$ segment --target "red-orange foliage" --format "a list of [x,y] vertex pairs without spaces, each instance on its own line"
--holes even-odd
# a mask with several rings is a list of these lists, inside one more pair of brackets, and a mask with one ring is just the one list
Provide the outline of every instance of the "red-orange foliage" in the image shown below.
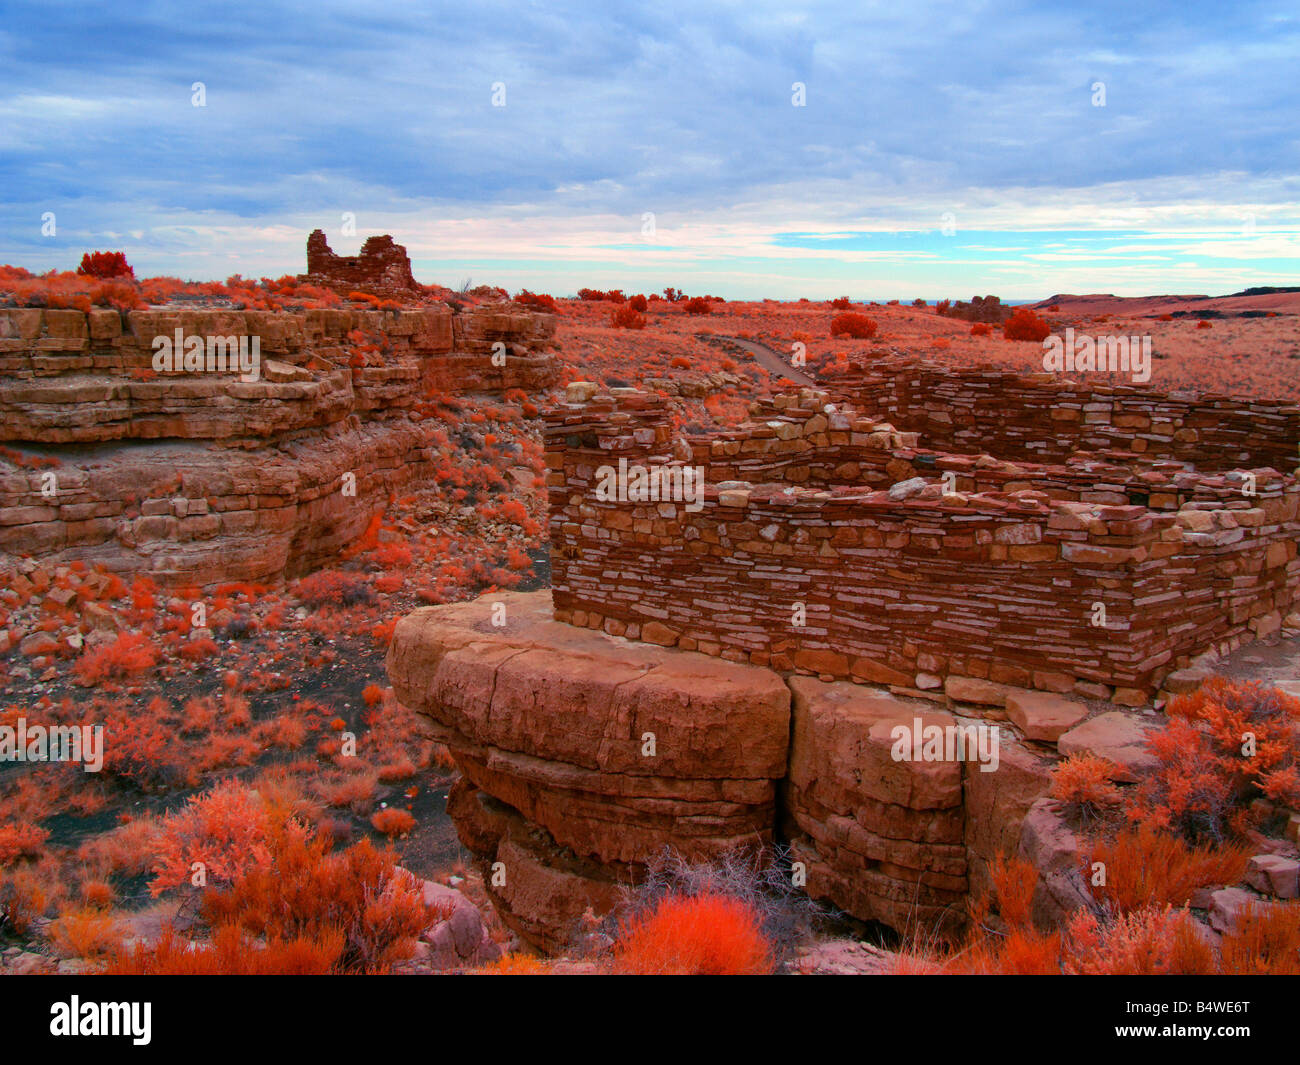
[[646,328],[647,320],[644,314],[637,311],[628,303],[612,311],[610,319],[611,325],[617,328],[642,329]]
[[[226,781],[200,796],[191,797],[184,807],[165,818],[149,891],[154,895],[189,882],[195,874],[194,863],[202,863],[206,885],[233,881],[252,867],[269,865],[272,859],[268,838],[273,828],[268,810],[258,795],[249,788],[234,781]],[[295,830],[305,832],[305,827],[298,823]]]
[[1175,697],[1168,706],[1169,726],[1148,736],[1148,748],[1159,764],[1141,783],[1130,810],[1130,818],[1156,827],[1173,829],[1190,838],[1221,840],[1228,831],[1241,831],[1246,825],[1248,803],[1262,796],[1290,806],[1300,801],[1300,700],[1256,683],[1237,683],[1213,676],[1194,692]]
[[1300,975],[1300,903],[1292,902],[1283,904],[1262,904],[1251,907],[1239,917],[1236,928],[1224,936],[1220,943],[1221,969],[1224,973],[1240,975]]
[[372,588],[358,575],[336,570],[321,570],[302,579],[295,588],[298,598],[314,608],[347,606],[373,603],[374,595]]
[[647,914],[623,923],[614,950],[614,970],[629,974],[710,975],[760,975],[772,973],[774,965],[772,946],[763,934],[760,915],[744,901],[726,895],[708,893],[696,895],[667,895]]
[[648,301],[645,295],[638,294],[631,297],[628,301],[628,305],[635,311],[643,313],[648,310]]
[[847,297],[841,297],[832,300],[830,305],[833,309],[848,310],[853,306],[852,301]]
[[85,653],[74,664],[74,671],[83,685],[90,686],[109,679],[126,679],[152,668],[157,660],[158,653],[144,633],[123,632],[111,643]]
[[1038,877],[1037,871],[1029,861],[1020,857],[1008,858],[1000,854],[991,865],[989,871],[1001,916],[1012,928],[1029,929],[1031,904]]
[[684,309],[687,314],[696,315],[708,315],[712,313],[712,306],[708,299],[701,297],[693,297],[686,301]]
[[1004,337],[1009,340],[1041,342],[1050,335],[1051,329],[1049,324],[1027,307],[1017,307],[1003,325]]
[[1216,968],[1213,950],[1196,929],[1194,920],[1186,910],[1149,907],[1103,920],[1089,910],[1077,910],[1067,925],[1066,940],[1068,947],[1065,962],[1066,973],[1097,975],[1188,975],[1213,973]]
[[333,973],[344,952],[343,934],[336,930],[327,931],[318,937],[304,937],[260,943],[236,926],[228,925],[216,929],[210,942],[191,942],[167,926],[156,943],[136,942],[131,948],[115,952],[102,971],[112,975],[323,975]]
[[1208,320],[1198,320],[1196,327],[1198,329],[1209,329],[1213,327],[1213,323]]
[[971,325],[970,335],[979,337],[988,336],[992,330],[989,324],[981,322],[977,322]]
[[0,825],[0,867],[6,866],[22,858],[37,858],[42,851],[49,832],[35,825],[26,823]]
[[875,336],[878,330],[878,325],[876,321],[863,314],[855,312],[847,312],[834,315],[831,324],[831,337],[842,335],[857,339],[869,339]]
[[[1182,838],[1144,825],[1124,829],[1109,839],[1100,839],[1093,844],[1085,862],[1085,877],[1091,885],[1094,896],[1123,913],[1149,906],[1186,906],[1195,890],[1202,887],[1237,883],[1244,875],[1251,851],[1242,845],[1229,843],[1202,847],[1190,847]],[[1091,869],[1100,862],[1105,870],[1105,884],[1092,884]]]
[[1117,768],[1105,759],[1091,754],[1076,754],[1066,758],[1053,769],[1050,796],[1066,803],[1079,806],[1085,814],[1094,815],[1101,813],[1104,807],[1113,807],[1121,801],[1121,791],[1112,783]]
[[386,836],[393,837],[405,835],[415,828],[416,822],[414,817],[408,812],[398,808],[390,807],[376,812],[371,818],[371,823],[375,830]]
[[514,298],[514,302],[524,306],[552,313],[559,313],[555,298],[549,295],[540,293],[533,293],[526,289],[522,289]]
[[83,254],[77,273],[103,279],[124,277],[134,279],[134,269],[128,264],[124,252],[96,252]]
[[278,836],[273,842],[273,863],[251,868],[225,889],[206,894],[202,911],[214,926],[236,925],[255,935],[281,941],[316,940],[342,932],[344,947],[333,971],[370,973],[411,953],[417,935],[447,913],[425,905],[421,881],[399,867],[393,851],[377,849],[368,838],[341,852],[331,852],[329,840],[293,832]]

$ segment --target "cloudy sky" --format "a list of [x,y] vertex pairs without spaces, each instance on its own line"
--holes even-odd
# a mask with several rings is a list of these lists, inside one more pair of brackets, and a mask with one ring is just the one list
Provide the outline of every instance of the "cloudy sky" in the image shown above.
[[1041,297],[1057,292],[1228,292],[1258,284],[1300,284],[1300,9],[1290,0],[1270,2],[898,3],[668,2],[344,4],[326,0],[199,5],[5,0],[0,53],[0,260],[37,269],[72,269],[85,249],[124,249],[139,274],[205,279],[302,272],[306,233],[323,227],[337,253],[354,253],[367,234],[390,232],[409,249],[418,279],[458,286],[464,279],[566,294],[586,285],[653,291],[668,285],[730,297]]

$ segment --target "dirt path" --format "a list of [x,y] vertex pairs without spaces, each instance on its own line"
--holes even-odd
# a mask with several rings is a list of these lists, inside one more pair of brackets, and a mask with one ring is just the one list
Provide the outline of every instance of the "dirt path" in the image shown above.
[[818,383],[814,377],[790,366],[785,357],[764,344],[739,338],[719,336],[715,339],[725,341],[746,351],[761,365],[771,373],[781,376],[798,384],[811,387],[817,387]]

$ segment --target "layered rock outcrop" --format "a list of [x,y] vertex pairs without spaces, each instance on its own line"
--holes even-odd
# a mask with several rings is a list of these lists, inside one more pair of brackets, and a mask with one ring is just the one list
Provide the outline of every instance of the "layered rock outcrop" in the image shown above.
[[[324,309],[293,313],[199,309],[147,311],[0,309],[0,456],[0,555],[28,555],[60,561],[80,559],[127,573],[145,573],[167,584],[202,584],[238,580],[271,582],[315,569],[356,537],[391,494],[430,476],[432,422],[421,422],[415,409],[432,395],[546,389],[554,380],[553,317],[506,305],[484,305],[462,315],[437,305],[386,312]],[[156,363],[160,339],[174,343],[177,336],[204,341],[203,362]],[[215,346],[220,357],[243,349],[245,360],[206,361]]]
[[397,697],[429,719],[434,735],[447,744],[463,775],[447,803],[464,845],[478,856],[494,902],[509,925],[543,950],[560,951],[580,929],[584,915],[607,915],[665,847],[695,862],[788,842],[808,893],[864,920],[878,920],[898,929],[954,930],[963,923],[965,894],[994,857],[1018,844],[1020,820],[1047,787],[1047,749],[1032,750],[1002,726],[999,770],[988,774],[966,760],[900,760],[892,754],[896,726],[979,725],[974,707],[901,698],[878,688],[780,675],[772,670],[632,641],[552,621],[548,592],[498,594],[468,603],[420,609],[398,623],[388,655],[388,671]]

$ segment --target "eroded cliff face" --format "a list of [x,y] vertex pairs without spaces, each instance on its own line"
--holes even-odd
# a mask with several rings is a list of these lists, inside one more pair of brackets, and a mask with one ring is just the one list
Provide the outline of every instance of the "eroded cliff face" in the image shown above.
[[[787,841],[805,876],[807,892],[857,917],[897,928],[957,929],[971,884],[983,885],[987,862],[1018,843],[1021,819],[1046,789],[1054,743],[1032,742],[1006,722],[1008,689],[964,693],[985,703],[904,699],[877,687],[829,681],[637,642],[552,620],[552,597],[544,592],[496,594],[471,602],[417,610],[397,624],[387,665],[397,698],[426,717],[463,772],[447,804],[464,845],[478,856],[502,918],[527,940],[546,951],[562,951],[578,931],[584,914],[607,915],[665,847],[695,862]],[[972,761],[898,760],[893,729],[918,722],[924,725],[997,725],[999,769],[985,773]]]
[[[429,437],[438,423],[423,420],[418,407],[431,395],[543,390],[555,381],[554,318],[503,304],[481,306],[460,316],[439,305],[384,312],[324,309],[293,313],[211,309],[149,311],[0,309],[0,501],[0,558],[26,555],[63,562],[78,559],[171,584],[199,585],[236,580],[271,582],[321,566],[358,535],[392,493],[421,482],[431,473]],[[168,361],[159,354],[193,337],[203,340],[202,355]]]

